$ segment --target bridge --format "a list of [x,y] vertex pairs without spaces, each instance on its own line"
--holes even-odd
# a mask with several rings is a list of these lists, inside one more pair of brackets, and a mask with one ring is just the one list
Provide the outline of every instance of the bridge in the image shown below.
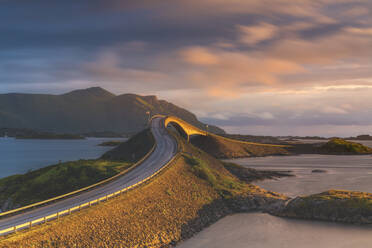
[[185,134],[185,137],[186,135],[188,142],[189,140],[191,135],[198,135],[207,136],[208,134],[207,132],[196,127],[181,119],[174,116],[169,116],[165,118],[165,124],[166,128],[170,123],[174,127],[181,133]]

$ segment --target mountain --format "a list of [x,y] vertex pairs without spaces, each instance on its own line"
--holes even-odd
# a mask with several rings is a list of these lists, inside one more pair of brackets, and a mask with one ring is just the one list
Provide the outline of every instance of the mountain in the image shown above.
[[[22,94],[18,93],[0,94],[0,128],[25,128],[43,131],[62,133],[81,133],[110,131],[124,133],[133,133],[144,129],[147,122],[148,116],[146,112],[150,111],[152,115],[157,114],[174,115],[200,128],[204,129],[206,125],[197,120],[195,115],[188,111],[164,100],[160,100],[155,96],[143,96],[132,94],[115,95],[99,87],[94,87],[86,89],[77,90],[61,95],[39,94]],[[209,126],[210,132],[225,133],[219,127]]]

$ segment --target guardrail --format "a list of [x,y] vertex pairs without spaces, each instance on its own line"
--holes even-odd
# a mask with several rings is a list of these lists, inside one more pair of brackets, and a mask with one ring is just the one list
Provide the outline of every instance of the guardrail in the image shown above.
[[[133,185],[127,187],[113,193],[104,196],[94,200],[78,205],[76,205],[68,209],[54,213],[50,215],[42,217],[38,219],[27,222],[1,230],[0,231],[0,236],[6,235],[17,232],[19,230],[30,228],[35,225],[42,224],[52,220],[58,219],[63,216],[69,215],[73,212],[98,204],[103,201],[106,201],[111,198],[117,196],[134,188],[142,184],[147,182],[159,174],[177,159],[180,155],[180,146],[177,141],[177,152],[175,156],[156,172],[150,176]],[[156,141],[153,147],[150,152],[146,154],[147,155],[134,165],[137,166],[145,160],[154,151],[156,146]],[[112,180],[112,176],[110,179]]]

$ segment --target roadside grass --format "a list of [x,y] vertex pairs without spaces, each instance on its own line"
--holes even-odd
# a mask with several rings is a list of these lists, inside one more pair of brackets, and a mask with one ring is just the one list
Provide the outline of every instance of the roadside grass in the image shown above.
[[20,175],[15,175],[1,179],[0,180],[0,205],[7,203],[9,208],[14,208],[23,206],[41,201],[79,189],[90,185],[113,176],[122,171],[130,167],[131,163],[125,162],[116,162],[104,160],[77,160],[79,161],[66,162],[46,167]]
[[218,171],[211,169],[206,161],[199,158],[187,156],[184,154],[185,162],[191,166],[191,170],[194,174],[203,179],[207,181],[221,196],[225,198],[227,197],[231,197],[239,193],[241,193],[244,188],[245,184],[241,182],[236,178],[218,173]]

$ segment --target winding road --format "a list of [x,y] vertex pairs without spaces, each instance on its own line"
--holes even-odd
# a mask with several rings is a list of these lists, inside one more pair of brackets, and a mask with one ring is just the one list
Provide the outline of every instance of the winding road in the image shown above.
[[128,187],[137,183],[152,175],[165,165],[174,157],[177,152],[177,142],[167,131],[164,126],[164,118],[158,117],[152,120],[151,125],[151,130],[154,136],[156,144],[156,147],[152,154],[138,166],[126,174],[111,182],[96,188],[62,200],[52,203],[48,205],[33,209],[29,211],[12,216],[0,219],[0,231],[14,226],[23,224],[58,212],[63,211],[78,205],[86,203]]

